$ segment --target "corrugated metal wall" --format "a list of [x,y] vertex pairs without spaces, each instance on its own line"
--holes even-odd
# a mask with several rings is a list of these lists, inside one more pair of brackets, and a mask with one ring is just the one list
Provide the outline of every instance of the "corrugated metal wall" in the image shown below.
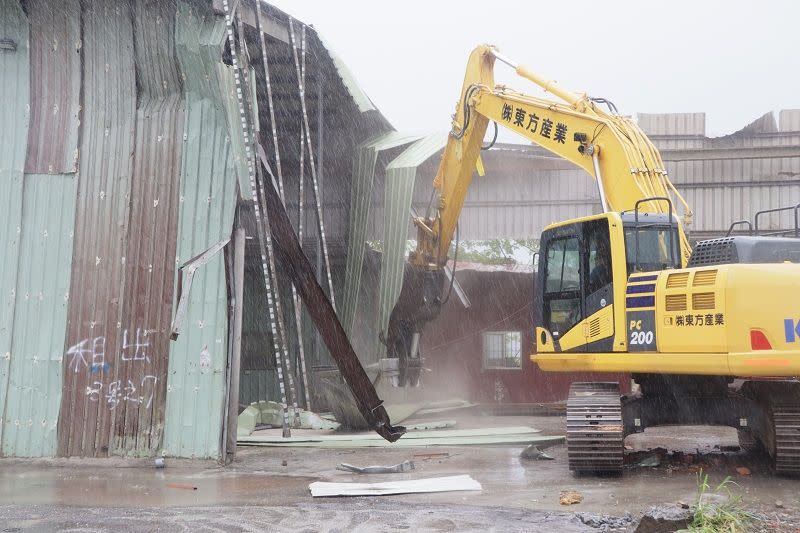
[[[195,273],[183,333],[174,343],[169,341],[177,266],[231,234],[237,200],[237,179],[246,180],[236,89],[231,68],[224,64],[225,22],[206,1],[100,0],[94,2],[27,0],[28,17],[17,0],[0,0],[2,38],[12,38],[17,50],[0,52],[1,96],[9,104],[0,109],[1,131],[14,133],[0,145],[0,208],[7,216],[0,232],[4,260],[0,265],[0,453],[4,455],[41,455],[88,456],[162,454],[189,457],[220,457],[226,389],[228,302],[224,258],[220,253]],[[334,265],[339,265],[345,241],[347,206],[335,205],[349,192],[349,153],[359,141],[389,128],[380,113],[357,96],[312,29],[308,29],[308,84],[316,89],[307,98],[320,182],[324,200]],[[281,141],[288,183],[297,185],[299,98],[291,50],[286,44],[286,15],[267,6],[269,26],[276,33],[267,40],[281,75],[273,78]],[[310,367],[325,359],[324,351],[309,343]],[[307,209],[306,241],[314,241],[313,210]],[[347,135],[331,135],[326,147],[320,138],[324,130],[347,130]],[[244,35],[252,47],[255,28],[247,27]],[[333,178],[326,185],[322,169],[331,169]],[[322,128],[322,107],[332,109]],[[305,316],[307,339],[315,335]],[[261,375],[255,387],[272,382]],[[257,70],[249,78],[263,83]],[[333,279],[341,287],[341,271]]]
[[[783,147],[800,147],[800,127],[793,123],[797,110],[780,111],[780,128],[770,112],[732,135],[716,138],[705,138],[705,117],[704,113],[639,115],[640,124],[644,119],[643,127],[661,151],[668,173],[695,213],[691,230],[696,239],[725,232],[734,220],[752,220],[756,211],[800,203],[800,151],[778,153],[772,149]],[[791,214],[762,219],[770,229],[791,227]]]
[[[0,161],[17,165],[19,150],[27,151],[24,178],[1,183],[11,205],[2,207],[9,215],[6,230],[13,232],[12,241],[2,240],[6,244],[3,265],[3,294],[9,295],[8,306],[4,306],[0,337],[7,348],[0,362],[1,455],[22,456],[54,455],[56,447],[56,432],[61,395],[63,344],[66,327],[76,190],[74,164],[77,152],[79,61],[79,8],[77,0],[64,2],[63,9],[55,16],[51,7],[39,0],[29,2],[30,48],[28,41],[28,23],[14,1],[0,6],[0,12],[13,15],[5,19],[15,29],[3,28],[2,33],[17,42],[17,52],[0,54],[0,61],[11,60],[26,67],[13,73],[5,69],[1,78],[15,82],[9,87],[17,87],[16,101],[27,104],[9,107],[25,117],[25,121],[3,130],[15,132],[7,146],[14,147],[18,155],[0,154]],[[30,110],[30,129],[27,124]]]
[[83,6],[83,97],[74,250],[69,312],[69,327],[65,345],[63,398],[59,419],[59,455],[102,456],[111,452],[114,412],[121,398],[117,380],[123,360],[118,351],[128,339],[130,325],[123,323],[125,254],[127,242],[128,211],[135,144],[136,92],[133,30],[130,12],[112,0],[102,0]]
[[164,425],[164,405],[175,260],[176,216],[184,123],[181,83],[174,51],[175,6],[166,2],[138,0],[130,4],[107,0],[84,6],[83,23],[84,98],[75,235],[68,332],[64,357],[65,387],[60,411],[59,455],[103,456],[109,454],[149,454],[160,448]]
[[26,163],[26,172],[48,174],[77,172],[78,150],[77,152],[81,82],[80,75],[81,64],[80,4],[78,0],[62,0],[57,10],[49,0],[28,0],[27,5],[32,36],[30,45],[32,98],[30,104],[31,114]]
[[52,456],[56,450],[56,435],[63,376],[62,370],[63,344],[66,327],[69,295],[70,267],[76,191],[74,175],[25,174],[24,187],[13,331],[7,401],[5,407],[6,428],[14,429],[3,433],[2,456]]
[[[4,223],[0,225],[0,248],[3,258],[0,264],[0,348],[0,435],[5,453],[7,439],[12,439],[19,427],[19,420],[7,417],[7,401],[10,395],[11,366],[13,343],[13,335],[21,228],[23,175],[29,117],[29,34],[27,18],[16,0],[0,0],[0,11],[4,16],[0,18],[0,33],[6,38],[14,41],[17,50],[0,52],[0,99],[5,104],[0,107],[0,132],[19,132],[18,136],[4,134],[0,147],[0,186],[4,192],[0,196],[0,212],[4,213]],[[8,105],[12,101],[19,105]]]
[[[182,263],[230,235],[236,202],[236,172],[222,96],[234,87],[229,68],[220,62],[225,27],[223,19],[209,16],[192,3],[179,1],[175,34],[178,60],[184,79],[185,100],[184,143],[181,173],[177,237],[178,243],[176,265]],[[171,345],[166,400],[166,428],[162,453],[173,456],[217,458],[220,454],[224,402],[227,341],[227,301],[224,258],[219,254],[195,272],[184,331]],[[210,359],[208,364],[201,364],[201,355],[206,349]]]
[[164,426],[164,408],[174,282],[179,189],[184,121],[183,92],[175,51],[175,5],[159,0],[136,0],[132,5],[134,45],[136,67],[137,103],[135,122],[135,138],[124,266],[124,280],[122,316],[123,338],[117,372],[110,373],[127,396],[114,410],[113,453],[152,453],[160,447]]
[[[641,114],[637,118],[662,154],[669,176],[692,207],[695,215],[690,229],[694,238],[702,238],[726,232],[732,221],[752,218],[758,210],[800,203],[800,110],[782,110],[779,125],[769,113],[734,134],[717,138],[705,137],[705,113]],[[499,145],[482,155],[487,176],[476,176],[466,198],[459,225],[461,240],[477,240],[503,238],[538,238],[545,226],[551,223],[600,212],[599,198],[595,180],[574,165],[549,155],[537,147],[522,145]],[[412,204],[421,213],[428,203],[438,160],[434,158],[419,170]],[[382,189],[378,185],[373,195],[369,239],[382,240],[384,219]],[[791,213],[786,213],[768,220],[768,227],[790,226]]]

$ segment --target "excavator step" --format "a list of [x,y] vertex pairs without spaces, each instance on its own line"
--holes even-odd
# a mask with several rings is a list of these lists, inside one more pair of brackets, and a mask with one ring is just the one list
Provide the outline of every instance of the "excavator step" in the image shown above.
[[569,467],[574,473],[622,473],[624,458],[622,408],[618,383],[572,383],[567,404],[567,440]]

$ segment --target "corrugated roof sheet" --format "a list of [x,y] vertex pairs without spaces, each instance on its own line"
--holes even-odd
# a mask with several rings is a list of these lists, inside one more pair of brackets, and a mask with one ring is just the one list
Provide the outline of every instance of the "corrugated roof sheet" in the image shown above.
[[781,132],[795,132],[800,131],[800,109],[784,109],[779,112],[779,127]]
[[663,113],[659,114],[643,113],[637,113],[637,124],[650,136],[685,135],[689,136],[694,135],[701,136],[705,136],[705,113]]
[[384,209],[384,252],[380,277],[380,330],[385,332],[392,309],[399,295],[403,279],[406,245],[410,220],[410,209],[418,167],[444,147],[447,140],[447,134],[432,134],[414,143],[388,165],[386,171]]
[[350,95],[361,113],[377,109],[371,100],[360,86],[349,68],[334,51],[327,41],[318,31],[314,30],[323,46],[331,58],[338,74]]
[[371,199],[376,165],[379,152],[407,144],[419,140],[420,136],[403,134],[392,131],[365,142],[356,149],[351,187],[348,242],[344,288],[344,297],[340,312],[340,316],[346,331],[352,335],[353,321],[358,303],[358,297],[365,249]]

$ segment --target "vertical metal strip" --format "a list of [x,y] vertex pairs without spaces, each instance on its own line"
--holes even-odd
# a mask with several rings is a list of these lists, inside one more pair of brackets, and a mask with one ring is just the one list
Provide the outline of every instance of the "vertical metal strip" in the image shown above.
[[[278,330],[279,342],[283,356],[284,372],[288,386],[288,393],[287,400],[292,403],[295,427],[300,427],[300,417],[298,408],[297,397],[291,360],[288,350],[288,336],[284,318],[282,299],[274,255],[270,252],[268,256]],[[240,12],[236,12],[236,19],[242,59],[241,63],[249,74],[250,56],[248,51]],[[260,125],[256,112],[256,102],[251,102],[248,110],[248,100],[246,96],[243,101],[246,111],[249,111],[252,118],[254,131],[252,137],[253,148],[259,143]],[[244,94],[253,99],[256,94],[253,87],[247,87],[251,80],[249,75],[243,77],[243,84]],[[265,209],[264,218],[265,226],[264,231],[266,235],[270,235],[268,220],[269,214]],[[264,192],[257,172],[256,181],[263,199]],[[254,163],[257,156],[254,149],[253,153]]]
[[[256,5],[256,16],[261,48],[262,60],[266,83],[271,129],[279,190],[282,203],[285,210],[286,204],[278,139],[271,81],[264,33],[262,23],[262,8],[259,1]],[[307,373],[305,362],[304,346],[302,328],[301,302],[298,297],[295,285],[292,281],[291,287],[298,346],[302,382],[306,409],[311,410],[309,395]],[[300,213],[300,231],[302,236],[302,152],[301,161],[300,201],[299,205]],[[301,134],[301,147],[302,145],[302,132]]]
[[262,24],[262,11],[261,2],[256,2],[256,20],[260,41],[262,60],[266,83],[271,129],[278,182],[281,200],[285,203],[285,197],[283,185],[282,168],[276,125],[276,121],[273,103],[273,97],[271,79],[269,71],[268,60],[266,49],[265,35]]
[[320,198],[315,161],[311,140],[309,123],[305,98],[305,84],[301,77],[300,66],[296,45],[296,36],[294,30],[293,20],[290,16],[289,20],[290,38],[293,44],[292,47],[298,83],[303,120],[303,126],[305,133],[306,146],[311,170],[312,188],[315,204],[317,220],[317,227],[322,247],[331,304],[336,309],[334,289],[333,287],[330,263],[324,226],[322,209]]
[[[298,334],[298,340],[300,364],[305,396],[304,395],[306,409],[311,410],[310,393],[308,385],[308,377],[305,359],[305,352],[302,334],[302,302],[298,297],[295,285],[293,283],[292,288],[295,307],[295,314],[296,326]],[[301,147],[300,172],[300,177],[298,189],[299,202],[298,207],[298,220],[299,240],[302,247],[302,228],[304,212],[304,153],[303,146],[304,136],[301,128],[301,135],[300,139]],[[305,40],[303,38],[301,56],[302,54],[301,77],[305,85]],[[303,35],[305,35],[305,27],[303,27]]]
[[225,17],[227,37],[231,53],[240,117],[248,168],[248,174],[256,221],[262,268],[266,289],[270,319],[270,324],[273,341],[273,350],[279,382],[283,412],[283,435],[286,437],[290,436],[288,417],[288,409],[278,342],[278,336],[270,276],[268,268],[265,246],[271,257],[272,254],[271,236],[264,234],[264,226],[262,222],[251,152],[251,144],[243,97],[242,78],[237,58],[232,18],[228,0],[222,0]]
[[[269,248],[268,258],[272,284],[273,284],[273,296],[275,304],[275,311],[277,315],[278,330],[282,341],[282,351],[286,377],[288,383],[289,399],[292,403],[295,427],[300,427],[300,416],[298,406],[291,361],[288,350],[288,342],[285,325],[283,319],[283,312],[278,282],[276,264],[272,247],[272,239],[268,219],[268,212],[265,208],[265,221],[264,233],[269,240]],[[257,166],[257,185],[259,189],[260,201],[265,201],[265,192],[263,186],[263,182],[264,176],[260,174],[261,166]]]
[[225,426],[226,433],[224,437],[223,457],[227,465],[235,458],[238,417],[238,408],[240,393],[241,350],[242,332],[244,270],[245,256],[245,230],[240,224],[239,213],[237,213],[237,226],[234,230],[232,270],[231,276],[233,283],[231,292],[233,299],[233,310],[232,331],[230,332],[231,348],[228,364],[229,378],[228,382],[227,419]]

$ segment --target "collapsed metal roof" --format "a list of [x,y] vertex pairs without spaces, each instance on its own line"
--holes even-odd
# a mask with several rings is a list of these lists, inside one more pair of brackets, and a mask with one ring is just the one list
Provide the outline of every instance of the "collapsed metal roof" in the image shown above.
[[[167,454],[188,457],[219,457],[226,384],[228,309],[224,258],[220,253],[196,271],[186,313],[185,333],[169,342],[177,266],[230,236],[243,177],[244,157],[233,76],[227,61],[225,25],[220,1],[178,0],[167,2],[100,0],[96,1],[0,0],[0,37],[5,44],[0,51],[0,93],[7,104],[0,109],[0,125],[7,134],[0,148],[0,201],[8,221],[0,229],[0,296],[0,455],[19,456],[77,455],[84,456]],[[330,210],[334,237],[344,246],[349,188],[350,153],[361,141],[391,128],[311,28],[305,26],[309,113],[321,171],[328,174],[322,189],[326,204],[338,204],[347,195],[342,211]],[[295,179],[299,160],[299,93],[287,33],[288,15],[265,4],[267,50],[275,70],[276,125],[288,181]],[[254,1],[237,1],[245,28],[243,35],[254,66],[260,65],[259,37],[253,18]],[[263,95],[257,95],[260,129],[271,127]],[[250,73],[257,80],[264,75],[254,67]]]

